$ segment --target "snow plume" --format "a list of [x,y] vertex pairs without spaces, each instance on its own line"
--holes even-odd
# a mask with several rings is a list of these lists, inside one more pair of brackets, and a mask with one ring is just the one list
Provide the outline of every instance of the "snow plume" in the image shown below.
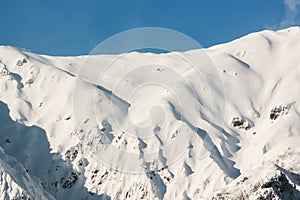
[[284,27],[290,26],[295,23],[295,18],[297,17],[298,13],[298,8],[297,8],[300,4],[300,0],[285,0],[283,1],[286,8],[286,13],[285,17],[281,22],[280,24],[281,28]]

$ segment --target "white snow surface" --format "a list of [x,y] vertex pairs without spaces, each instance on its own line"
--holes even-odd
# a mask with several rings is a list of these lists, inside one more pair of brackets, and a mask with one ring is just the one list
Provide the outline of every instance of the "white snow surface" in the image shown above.
[[[290,189],[294,199],[299,198],[300,174],[300,27],[293,27],[284,30],[253,33],[234,41],[205,49],[159,54],[133,52],[120,55],[97,55],[70,57],[58,57],[36,54],[29,51],[8,46],[0,46],[0,199],[178,199],[258,199],[266,196],[271,189],[263,184],[282,172],[295,190]],[[292,198],[279,193],[273,192],[274,199]],[[183,58],[192,58],[197,68]],[[207,60],[201,60],[205,53]]]

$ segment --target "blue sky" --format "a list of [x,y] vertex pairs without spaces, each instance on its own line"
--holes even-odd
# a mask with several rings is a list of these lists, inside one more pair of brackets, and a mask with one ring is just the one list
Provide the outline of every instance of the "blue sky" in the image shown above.
[[169,28],[183,33],[193,38],[203,46],[208,47],[215,44],[227,42],[242,36],[248,33],[265,29],[278,29],[299,24],[300,20],[298,13],[298,8],[300,4],[300,0],[245,0],[241,1],[231,0],[226,1],[206,0],[183,1],[179,0],[78,0],[69,1],[67,0],[54,0],[48,1],[44,0],[9,0],[0,0],[0,45],[10,45],[28,49],[34,52],[53,55],[76,55],[87,54],[100,42],[117,33],[130,29],[140,27],[160,27]]

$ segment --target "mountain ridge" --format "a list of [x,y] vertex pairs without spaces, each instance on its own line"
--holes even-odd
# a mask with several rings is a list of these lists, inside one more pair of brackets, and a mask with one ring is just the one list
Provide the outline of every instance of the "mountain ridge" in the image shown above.
[[[37,199],[37,193],[47,199],[218,199],[299,198],[299,184],[297,180],[300,170],[299,156],[300,126],[298,122],[300,115],[299,92],[300,86],[300,61],[297,54],[300,49],[300,31],[299,26],[275,32],[267,31],[255,33],[229,43],[204,49],[163,54],[133,53],[117,55],[102,55],[67,57],[40,55],[12,47],[0,46],[0,102],[8,107],[9,113],[1,110],[1,147],[5,153],[17,161],[27,172],[19,178],[28,177],[32,179],[28,182],[39,186],[32,190],[16,181],[17,186],[1,187],[1,193],[6,195],[4,199],[19,198],[20,192],[15,192],[14,188],[22,188],[26,193],[26,198]],[[10,170],[4,167],[3,171],[9,174]]]

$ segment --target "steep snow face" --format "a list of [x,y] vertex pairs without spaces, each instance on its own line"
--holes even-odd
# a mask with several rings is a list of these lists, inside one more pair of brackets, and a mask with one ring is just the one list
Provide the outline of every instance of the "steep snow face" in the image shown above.
[[[300,56],[300,28],[296,27],[276,32],[267,31],[251,34],[235,41],[206,49],[164,54],[151,54],[131,53],[119,55],[105,55],[70,57],[54,57],[35,54],[27,51],[5,46],[0,47],[0,145],[3,150],[1,158],[1,194],[5,199],[20,196],[43,199],[185,199],[235,198],[243,196],[248,198],[281,197],[296,197],[299,193],[299,177],[300,107]],[[289,194],[280,194],[285,187]],[[283,186],[279,184],[280,180],[287,183]],[[21,170],[16,171],[16,164]]]
[[0,177],[1,185],[1,199],[32,199],[32,197],[38,199],[55,199],[51,195],[46,192],[35,180],[33,180],[21,164],[13,158],[5,154],[1,148],[0,159],[0,171],[1,179]]

